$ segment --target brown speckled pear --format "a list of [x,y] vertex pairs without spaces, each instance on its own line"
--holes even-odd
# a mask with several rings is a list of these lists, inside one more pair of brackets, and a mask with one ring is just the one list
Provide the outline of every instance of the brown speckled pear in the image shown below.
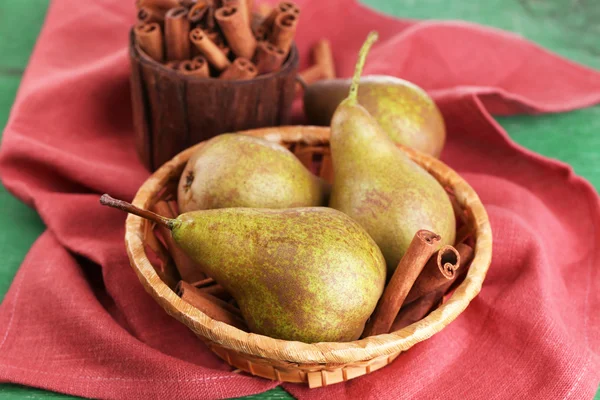
[[305,343],[350,341],[359,338],[383,291],[386,274],[385,260],[376,244],[360,225],[344,214],[331,208],[313,207],[278,210],[268,209],[233,208],[187,212],[174,219],[168,219],[105,195],[100,199],[101,203],[141,216],[168,227],[179,246],[235,298],[251,331],[280,339],[300,341]]
[[300,161],[287,149],[279,144],[260,138],[237,134],[224,134],[212,138],[191,157],[182,173],[178,188],[178,205],[181,213],[196,210],[235,207],[266,208],[284,208],[318,206],[325,205],[328,188],[326,183],[306,169]]
[[444,189],[432,176],[406,156],[390,139],[365,108],[357,103],[357,92],[360,75],[368,50],[377,37],[375,33],[371,33],[362,48],[349,95],[339,106],[333,115],[330,142],[334,173],[334,179],[329,206],[346,213],[364,227],[379,246],[387,262],[388,274],[392,273],[418,230],[425,229],[435,232],[442,237],[440,245],[453,244],[455,237],[455,218],[450,200]]
[[[446,131],[442,114],[430,96],[422,89],[413,83],[395,77],[379,75],[361,77],[358,93],[358,103],[366,109],[393,141],[434,156],[438,158],[445,144]],[[304,96],[304,110],[310,124],[318,125],[329,125],[337,107],[347,94],[351,83],[350,79],[319,80],[307,87]]]

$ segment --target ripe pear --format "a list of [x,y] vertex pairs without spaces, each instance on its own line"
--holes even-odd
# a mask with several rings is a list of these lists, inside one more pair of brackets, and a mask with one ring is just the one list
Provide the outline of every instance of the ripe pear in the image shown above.
[[178,205],[181,213],[195,210],[236,207],[265,208],[284,208],[318,206],[325,205],[328,188],[326,183],[314,175],[285,147],[261,138],[238,134],[222,134],[211,139],[190,158],[181,176],[178,188]]
[[187,212],[171,220],[104,195],[99,202],[149,219],[170,229],[174,240],[208,275],[212,277],[234,297],[249,328],[253,332],[281,339],[300,341],[308,343],[330,341],[350,341],[359,338],[383,291],[386,274],[385,259],[372,239],[353,219],[338,211],[324,207],[310,207],[278,210],[270,209],[231,208]]
[[[373,75],[361,78],[358,93],[358,101],[372,116],[393,141],[434,156],[438,158],[445,144],[446,131],[442,114],[430,96],[422,89],[413,83],[396,77],[381,75]],[[318,81],[308,86],[304,94],[304,110],[309,122],[316,125],[329,125],[336,109],[347,94],[351,83],[351,79],[333,79]]]
[[360,75],[368,50],[378,36],[372,31],[361,50],[355,73],[348,97],[338,106],[332,118],[330,143],[334,173],[334,179],[329,206],[346,213],[364,227],[381,249],[387,263],[389,276],[394,271],[416,232],[421,229],[433,231],[441,236],[440,246],[454,243],[455,233],[455,218],[449,197],[440,184],[425,170],[408,158],[406,154],[397,147],[366,109],[357,102],[357,94]]

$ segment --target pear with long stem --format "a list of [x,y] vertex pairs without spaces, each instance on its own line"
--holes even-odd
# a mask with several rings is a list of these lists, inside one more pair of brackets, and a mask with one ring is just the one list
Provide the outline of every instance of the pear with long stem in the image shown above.
[[387,262],[388,276],[392,274],[417,231],[424,229],[438,233],[442,238],[440,245],[453,244],[455,236],[455,218],[449,197],[441,185],[426,171],[414,162],[392,141],[366,109],[359,104],[357,95],[361,75],[368,51],[377,38],[377,33],[371,32],[361,50],[347,98],[340,103],[332,117],[330,144],[335,175],[329,205],[347,214],[364,227],[381,249]]
[[383,291],[386,271],[383,255],[371,237],[352,219],[339,211],[323,207],[280,209],[229,208],[194,211],[182,214],[175,219],[169,219],[103,194],[101,203],[142,217],[168,228],[177,244],[197,263],[201,269],[225,288],[236,300],[251,331],[280,339],[304,341],[308,343],[326,341],[350,341],[358,338]]

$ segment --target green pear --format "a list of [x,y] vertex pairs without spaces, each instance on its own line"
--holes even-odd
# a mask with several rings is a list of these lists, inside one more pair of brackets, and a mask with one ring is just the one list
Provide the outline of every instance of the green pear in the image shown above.
[[233,208],[194,211],[182,214],[175,219],[168,219],[105,195],[100,199],[101,203],[144,217],[169,228],[175,241],[205,272],[225,288],[235,299],[251,331],[279,339],[300,341],[308,343],[350,341],[359,338],[383,291],[386,274],[385,259],[372,239],[353,219],[338,211],[323,207],[311,207],[279,210],[267,209]]
[[[358,93],[358,101],[372,116],[393,141],[434,156],[438,158],[445,144],[446,131],[442,114],[430,96],[422,89],[413,83],[396,77],[379,75],[361,77]],[[319,125],[329,125],[333,115],[338,106],[347,94],[351,83],[351,79],[333,79],[318,81],[308,86],[304,93],[304,111],[310,124]]]
[[377,37],[376,33],[371,33],[361,50],[355,73],[348,97],[338,106],[332,118],[330,142],[334,175],[334,179],[329,206],[346,213],[364,227],[379,246],[386,260],[389,275],[393,272],[407,249],[415,233],[422,228],[432,231],[443,237],[440,245],[455,243],[455,217],[449,197],[440,184],[426,171],[411,160],[387,135],[367,110],[358,103],[357,96],[360,75],[368,50]]
[[223,134],[210,139],[189,159],[181,176],[178,188],[178,205],[181,213],[195,210],[236,207],[265,208],[284,208],[318,206],[325,205],[328,188],[326,183],[314,175],[286,148],[278,144],[261,138],[238,134]]

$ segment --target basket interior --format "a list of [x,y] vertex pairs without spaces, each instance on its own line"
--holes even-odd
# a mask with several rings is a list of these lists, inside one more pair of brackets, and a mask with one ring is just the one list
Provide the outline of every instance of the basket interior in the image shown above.
[[[302,137],[298,140],[278,142],[290,150],[313,173],[332,184],[333,178],[333,170],[328,140],[307,140]],[[176,285],[181,279],[173,259],[169,253],[164,239],[152,224],[147,224],[144,234],[144,244],[147,255],[157,274],[166,285],[170,287],[173,291],[177,291]],[[457,223],[457,239],[462,240],[460,236],[465,232],[472,233],[472,214],[466,209],[460,206],[451,188],[445,184],[446,190],[452,202],[455,211]],[[172,175],[164,186],[150,202],[151,207],[160,200],[170,201],[172,208],[176,207],[177,186],[179,182],[179,175]],[[225,292],[220,291],[216,282],[204,279],[188,282],[195,286],[201,286],[205,290],[213,290],[217,292],[220,298],[236,307],[234,299]],[[449,289],[444,299],[461,283],[463,279],[458,279]],[[477,240],[472,234],[464,242],[474,247]],[[175,213],[179,212],[175,209]]]

